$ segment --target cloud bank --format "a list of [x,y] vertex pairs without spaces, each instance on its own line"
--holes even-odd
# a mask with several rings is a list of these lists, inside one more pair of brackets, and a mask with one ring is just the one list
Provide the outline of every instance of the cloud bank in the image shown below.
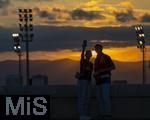
[[0,0],[0,9],[5,8],[8,6],[9,6],[10,2],[10,0]]
[[5,18],[2,19],[6,19],[10,17],[14,22],[3,21],[0,23],[4,25],[9,25],[10,23],[10,26],[15,24],[16,19],[15,15],[12,16],[17,9],[21,7],[23,7],[22,8],[31,6],[31,4],[34,5],[30,8],[33,8],[34,12],[35,21],[34,21],[36,25],[40,25],[61,26],[71,26],[90,27],[94,27],[115,26],[122,26],[126,25],[130,26],[141,23],[142,24],[149,24],[149,18],[150,10],[148,9],[144,9],[136,8],[136,6],[135,2],[131,1],[123,1],[123,0],[117,3],[113,2],[106,2],[102,0],[84,0],[86,1],[79,0],[77,1],[73,0],[72,2],[68,1],[50,0],[21,0],[13,0],[15,1],[9,0],[0,0],[0,8],[4,10],[7,6],[8,11],[7,9],[8,14],[4,14],[4,12],[0,12],[1,15],[5,15]]

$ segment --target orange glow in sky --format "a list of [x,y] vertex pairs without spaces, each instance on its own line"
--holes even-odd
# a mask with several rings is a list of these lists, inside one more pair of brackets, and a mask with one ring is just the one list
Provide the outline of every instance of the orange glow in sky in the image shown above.
[[[137,62],[142,60],[142,52],[135,46],[136,47],[132,47],[116,48],[104,48],[104,53],[110,55],[113,60],[123,62]],[[47,51],[43,51],[31,52],[30,55],[30,59],[33,60],[49,60],[51,61],[65,59],[69,59],[77,61],[81,60],[80,59],[81,52],[77,51],[67,50],[63,50],[61,51],[55,51],[51,52]],[[0,61],[11,60],[18,60],[18,56],[13,52],[2,52],[4,53],[0,53]],[[145,58],[146,60],[150,60],[150,53],[149,55],[150,50],[150,46],[149,45],[146,49],[146,53]],[[95,57],[96,56],[96,52],[94,51],[92,51],[92,53]],[[25,59],[25,52],[23,56],[23,59]]]

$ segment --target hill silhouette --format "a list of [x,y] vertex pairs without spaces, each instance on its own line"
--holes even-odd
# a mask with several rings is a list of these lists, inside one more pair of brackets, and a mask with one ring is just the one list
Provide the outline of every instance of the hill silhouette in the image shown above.
[[[42,74],[47,75],[49,79],[49,84],[75,84],[76,82],[76,78],[75,80],[74,75],[79,69],[79,61],[75,61],[68,59],[60,59],[62,60],[50,61],[44,61],[46,60],[40,61],[32,61],[30,62],[31,68],[30,66],[31,75]],[[112,80],[127,80],[129,84],[130,83],[141,83],[142,78],[141,74],[142,75],[141,70],[142,66],[140,62],[121,62],[115,61],[116,68],[117,69],[112,72]],[[18,72],[18,65],[17,61],[2,61],[4,62],[0,62],[0,73],[1,73],[0,77],[1,81],[0,80],[0,85],[4,85],[6,76],[10,74],[17,74]],[[23,68],[23,74],[25,75],[25,61],[22,62]],[[150,69],[147,68],[147,78],[150,78]],[[25,78],[25,76],[23,77]]]

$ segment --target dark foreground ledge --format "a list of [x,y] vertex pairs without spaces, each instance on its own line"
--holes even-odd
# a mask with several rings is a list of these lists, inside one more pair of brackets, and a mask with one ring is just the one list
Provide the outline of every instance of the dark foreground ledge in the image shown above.
[[[76,87],[74,86],[65,85],[61,85],[59,86],[9,86],[4,86],[0,87],[0,94],[3,95],[50,95],[51,97],[51,118],[53,119],[62,120],[60,119],[69,120],[77,119],[78,117],[77,104],[77,100]],[[111,91],[112,103],[112,108],[113,118],[116,120],[123,120],[127,119],[134,120],[150,120],[150,85],[112,85]],[[96,98],[95,97],[95,88],[93,85],[92,89],[91,104],[91,116],[96,116],[98,111]]]

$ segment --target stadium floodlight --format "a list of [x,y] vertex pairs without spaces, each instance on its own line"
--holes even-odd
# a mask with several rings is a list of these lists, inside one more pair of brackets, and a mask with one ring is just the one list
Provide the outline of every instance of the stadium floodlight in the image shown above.
[[15,38],[19,37],[19,33],[14,33],[13,32],[12,37]]
[[21,50],[21,46],[19,45],[14,45],[14,51],[18,53],[20,53]]
[[145,36],[143,27],[140,25],[136,26],[135,27],[136,35],[137,37],[138,47],[142,48],[145,47]]
[[32,9],[29,9],[29,13],[32,13]]
[[22,13],[22,9],[18,9],[20,13]]
[[19,58],[19,67],[18,71],[20,72],[18,72],[21,83],[22,83],[22,72],[21,65],[22,67],[21,62],[21,53],[22,55],[21,50],[21,43],[19,42],[21,42],[20,38],[20,34],[18,33],[13,33],[12,35],[13,41],[13,45],[14,43],[13,48],[14,50],[17,54]]
[[136,32],[137,43],[139,44],[136,46],[142,50],[143,57],[142,55],[143,62],[142,67],[143,71],[142,69],[143,72],[142,74],[143,80],[143,84],[147,83],[146,82],[146,78],[145,75],[146,77],[145,64],[145,38],[144,29],[142,25],[136,25],[138,26],[134,26],[134,28]]
[[29,85],[30,83],[30,68],[29,61],[30,63],[29,56],[29,42],[32,42],[33,40],[33,35],[34,37],[33,32],[33,26],[32,22],[33,20],[32,9],[20,9],[18,10],[19,14],[19,24],[20,30],[22,41],[26,43],[26,81],[27,79],[26,84]]
[[20,37],[19,33],[14,33],[12,34],[14,45],[14,51],[18,53],[16,54],[20,54],[21,50]]

